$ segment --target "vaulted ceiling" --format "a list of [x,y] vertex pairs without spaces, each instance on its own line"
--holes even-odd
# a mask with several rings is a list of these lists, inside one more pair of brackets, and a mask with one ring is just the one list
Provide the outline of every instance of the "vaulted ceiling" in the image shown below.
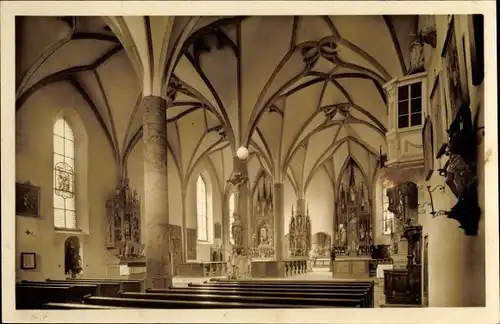
[[[167,132],[169,147],[182,178],[188,177],[200,159],[209,157],[223,184],[231,174],[233,152],[241,145],[249,146],[251,152],[249,171],[255,174],[262,168],[281,182],[286,176],[297,192],[304,192],[315,170],[323,167],[334,183],[348,158],[352,157],[367,174],[373,174],[377,163],[379,149],[386,146],[385,135],[388,120],[386,100],[382,85],[397,76],[405,75],[409,67],[409,49],[416,27],[417,16],[256,16],[252,17],[164,17],[152,19],[141,17],[104,18],[96,17],[23,17],[16,22],[17,38],[16,84],[17,108],[33,93],[54,82],[67,82],[86,100],[104,129],[119,164],[123,163],[134,146],[142,137],[141,116],[138,107],[144,89],[151,86],[137,75],[147,75],[168,84],[164,90],[175,99],[167,112]],[[151,67],[160,65],[161,76]]]

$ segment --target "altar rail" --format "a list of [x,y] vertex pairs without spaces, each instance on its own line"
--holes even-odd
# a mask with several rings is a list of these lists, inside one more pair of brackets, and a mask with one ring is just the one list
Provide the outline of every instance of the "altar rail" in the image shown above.
[[216,277],[225,276],[228,274],[227,261],[205,261],[203,262],[195,262],[183,263],[178,265],[178,275],[182,277]]
[[313,261],[309,259],[305,259],[301,260],[286,260],[284,261],[285,265],[285,277],[286,277],[303,274],[307,273],[312,271],[312,267]]

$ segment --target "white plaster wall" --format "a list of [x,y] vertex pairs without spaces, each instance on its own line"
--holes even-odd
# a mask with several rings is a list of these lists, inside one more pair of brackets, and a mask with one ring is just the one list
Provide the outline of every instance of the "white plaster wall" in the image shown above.
[[[419,221],[423,226],[423,235],[428,234],[429,240],[429,307],[442,307],[485,306],[485,250],[484,217],[498,217],[498,215],[485,215],[484,210],[484,166],[479,162],[478,166],[479,192],[480,207],[483,211],[479,225],[479,231],[477,236],[466,237],[462,229],[458,229],[458,222],[448,219],[444,216],[433,219],[429,214],[420,217]],[[444,16],[436,16],[437,34],[437,46],[435,50],[426,49],[426,60],[429,73],[428,82],[429,92],[433,85],[436,72],[441,71],[441,53],[446,35],[448,17]],[[468,70],[469,89],[471,105],[473,116],[479,114],[480,126],[484,125],[483,89],[481,84],[478,88],[471,85],[472,78],[470,69]],[[436,191],[433,195],[436,210],[443,209],[448,210],[456,204],[456,199],[447,186],[444,194]],[[466,45],[471,41],[468,36],[467,28],[467,16],[455,16],[456,35],[459,40],[465,35]],[[427,183],[432,186],[444,184],[444,178],[438,175],[436,171]],[[482,144],[478,148],[478,161],[484,160],[484,148]],[[471,67],[469,48],[465,48],[467,66]],[[440,161],[435,161],[435,170],[444,165],[446,156]],[[419,197],[419,204],[429,200],[427,195]]]
[[334,198],[333,188],[329,177],[324,168],[318,168],[314,174],[307,189],[305,196],[311,218],[311,229],[313,234],[320,232],[324,232],[330,235],[334,234],[333,233]]
[[[90,277],[102,277],[106,274],[105,266],[106,254],[104,246],[105,224],[105,199],[116,183],[116,170],[112,150],[101,127],[91,109],[79,94],[67,83],[60,82],[45,87],[34,93],[24,104],[16,114],[16,182],[30,181],[33,185],[41,187],[40,200],[40,218],[16,216],[16,280],[43,280],[47,278],[64,279],[64,242],[68,236],[77,235],[83,248],[83,275]],[[87,163],[87,177],[76,179],[76,181],[87,181],[87,201],[84,206],[88,211],[88,220],[77,219],[80,223],[84,222],[84,231],[78,234],[54,232],[53,212],[53,124],[62,110],[71,110],[78,115],[86,130],[88,142],[88,161],[76,161],[76,163]],[[35,252],[37,256],[37,270],[19,270],[20,252]],[[35,235],[26,235],[25,230],[31,230]]]

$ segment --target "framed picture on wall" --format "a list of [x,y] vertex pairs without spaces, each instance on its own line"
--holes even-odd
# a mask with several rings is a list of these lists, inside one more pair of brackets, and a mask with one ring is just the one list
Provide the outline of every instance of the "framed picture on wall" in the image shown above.
[[423,141],[424,165],[424,172],[425,180],[429,180],[433,173],[434,169],[433,138],[433,134],[432,123],[431,119],[428,115],[425,120],[424,126],[422,131]]
[[433,154],[438,159],[443,155],[446,147],[447,138],[448,136],[446,132],[446,109],[443,98],[441,85],[440,78],[440,73],[438,73],[431,91],[430,98],[430,110],[429,114],[431,117],[432,126],[433,130],[433,144],[434,150]]
[[[451,122],[455,117],[462,103],[466,102],[468,97],[467,89],[468,89],[464,62],[463,51],[459,51],[455,25],[455,19],[452,17],[449,23],[444,45],[442,53],[443,67],[444,68],[443,75],[446,87],[446,96],[447,108],[449,112],[448,116],[447,125],[451,124]],[[461,36],[460,39],[460,47],[462,47]],[[459,62],[462,61],[462,66]]]
[[31,270],[36,269],[36,254],[34,253],[21,253],[21,259],[20,268],[23,270]]
[[484,77],[484,16],[481,14],[474,14],[469,17],[469,39],[474,41],[470,41],[470,52],[471,64],[472,84],[477,87],[483,81]]
[[32,185],[28,183],[16,183],[16,215],[21,216],[40,217],[39,203],[40,205],[40,188]]

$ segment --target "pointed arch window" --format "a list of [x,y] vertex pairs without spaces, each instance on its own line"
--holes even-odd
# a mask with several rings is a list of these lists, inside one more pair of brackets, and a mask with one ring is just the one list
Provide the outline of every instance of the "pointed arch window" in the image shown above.
[[53,193],[54,221],[54,227],[66,229],[77,229],[76,201],[75,184],[75,140],[73,130],[65,118],[60,118],[55,121],[53,132],[53,163],[54,189]]
[[234,240],[232,230],[232,226],[234,222],[235,202],[235,195],[236,194],[232,193],[231,194],[228,201],[229,219],[229,239],[231,244],[234,244]]
[[204,242],[208,241],[208,215],[207,200],[208,200],[206,184],[202,176],[200,175],[197,180],[197,224],[197,229],[198,241],[202,241]]
[[391,188],[393,184],[389,181],[384,181],[382,184],[382,195],[383,219],[383,223],[382,225],[383,229],[383,233],[384,235],[388,235],[392,234],[394,225],[394,215],[393,213],[389,211],[389,199],[387,195],[387,189]]

